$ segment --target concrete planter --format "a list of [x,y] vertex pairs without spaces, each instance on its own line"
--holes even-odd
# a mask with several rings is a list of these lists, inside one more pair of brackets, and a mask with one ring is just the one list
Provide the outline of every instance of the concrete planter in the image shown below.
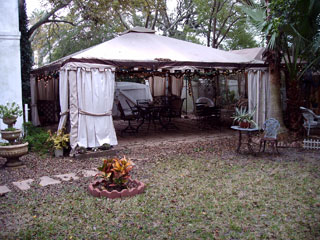
[[63,157],[63,149],[55,149],[54,151],[55,157]]
[[24,143],[22,144],[13,145],[5,146],[0,146],[0,156],[6,158],[7,160],[6,164],[5,162],[5,167],[18,167],[23,165],[23,163],[18,158],[28,153],[28,143]]
[[15,123],[16,123],[17,117],[7,118],[9,117],[4,117],[3,120],[3,124],[4,122],[7,126],[8,125],[9,128],[12,128]]
[[8,131],[2,130],[1,131],[1,137],[6,140],[10,142],[12,142],[20,137],[21,131],[21,130]]
[[105,180],[102,179],[98,179],[100,180],[97,180],[92,183],[90,183],[88,189],[90,194],[95,197],[104,197],[108,198],[113,199],[117,198],[130,197],[134,196],[143,192],[145,188],[145,184],[137,180],[129,180],[135,182],[137,186],[137,187],[129,189],[123,189],[122,191],[118,191],[114,190],[110,192],[111,191],[103,190],[101,191],[97,186]]

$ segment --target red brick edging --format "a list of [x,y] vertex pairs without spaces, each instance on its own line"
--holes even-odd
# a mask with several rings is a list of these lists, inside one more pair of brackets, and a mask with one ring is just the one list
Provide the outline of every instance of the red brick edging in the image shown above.
[[89,184],[88,189],[90,194],[95,197],[104,197],[112,199],[117,198],[127,197],[134,196],[143,192],[145,188],[145,184],[137,180],[131,180],[138,185],[137,186],[137,187],[129,189],[123,189],[121,192],[114,190],[110,192],[111,191],[104,190],[100,191],[96,186],[97,185],[103,181],[103,179],[99,179]]

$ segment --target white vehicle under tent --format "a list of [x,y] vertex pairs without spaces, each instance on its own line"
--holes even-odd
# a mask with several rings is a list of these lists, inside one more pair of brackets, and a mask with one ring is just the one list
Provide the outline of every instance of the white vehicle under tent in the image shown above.
[[[130,107],[127,105],[129,101],[132,105],[136,104],[137,100],[144,99],[151,101],[152,101],[152,97],[149,86],[145,84],[136,83],[132,82],[116,82],[115,91],[115,95],[114,99],[116,99],[120,102],[123,107],[124,112],[128,111],[131,112]],[[117,108],[115,101],[113,107],[112,112],[112,116],[115,117],[115,116],[120,117],[120,113],[118,109]]]
[[[175,95],[180,97],[183,92],[184,80],[189,86],[193,77],[197,76],[211,78],[213,81],[219,77],[246,71],[249,80],[255,81],[259,84],[268,78],[265,72],[267,65],[262,61],[246,55],[229,52],[155,34],[155,31],[140,27],[136,27],[121,34],[113,39],[63,58],[32,71],[31,75],[32,121],[35,126],[40,124],[38,113],[40,109],[38,105],[42,101],[48,101],[52,103],[53,115],[57,120],[59,116],[59,129],[64,127],[68,117],[70,122],[70,143],[73,150],[78,146],[85,147],[97,147],[107,143],[111,145],[117,145],[117,138],[113,123],[112,112],[114,101],[116,82],[117,77],[125,76],[130,77],[135,76],[147,81],[150,88],[151,97],[167,95]],[[248,92],[249,99],[256,99],[260,93],[257,89]],[[124,92],[125,84],[117,83],[120,90]]]

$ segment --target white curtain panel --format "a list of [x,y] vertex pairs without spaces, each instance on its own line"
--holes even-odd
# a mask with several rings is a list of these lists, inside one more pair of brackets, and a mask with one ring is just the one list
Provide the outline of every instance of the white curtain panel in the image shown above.
[[31,97],[31,108],[32,120],[32,124],[35,126],[39,126],[40,124],[38,112],[37,103],[37,99],[36,86],[35,77],[33,74],[30,79],[30,83]]
[[150,88],[151,86],[151,91],[154,97],[155,96],[163,96],[165,95],[166,87],[166,79],[165,77],[155,76],[153,78],[152,76],[150,83],[151,81]]
[[171,78],[171,92],[172,94],[180,97],[182,92],[183,84],[183,77],[177,78],[173,76]]
[[72,69],[72,67],[69,72],[68,78],[69,80],[69,99],[70,105],[69,103],[70,112],[69,110],[70,116],[70,127],[71,125],[70,132],[70,142],[71,148],[74,150],[76,148],[78,140],[78,121],[79,117],[78,110],[78,104],[77,83],[77,70],[76,68]]
[[77,68],[77,81],[78,107],[79,111],[78,130],[77,144],[81,147],[97,147],[107,143],[111,145],[117,145],[117,140],[112,117],[112,109],[114,97],[115,79],[115,74],[110,69],[100,70],[96,68]]
[[270,96],[269,81],[268,73],[266,71],[260,70],[252,70],[248,71],[248,94],[249,110],[252,111],[256,109],[255,115],[254,116],[254,120],[258,125],[259,128],[261,128],[268,117],[268,110],[270,107],[268,103],[269,103]]
[[68,86],[69,82],[68,81],[68,70],[61,70],[59,74],[59,85],[60,107],[61,111],[60,114],[60,118],[58,128],[58,130],[62,129],[65,126],[68,114],[69,109],[68,108],[68,100],[69,98],[68,93],[69,95]]

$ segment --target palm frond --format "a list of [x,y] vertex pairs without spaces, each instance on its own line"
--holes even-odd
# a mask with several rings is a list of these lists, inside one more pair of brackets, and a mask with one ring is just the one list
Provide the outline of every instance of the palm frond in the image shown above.
[[265,27],[266,23],[266,9],[258,5],[255,5],[251,6],[244,6],[241,8],[244,13],[248,16],[248,21],[260,32],[262,32]]

